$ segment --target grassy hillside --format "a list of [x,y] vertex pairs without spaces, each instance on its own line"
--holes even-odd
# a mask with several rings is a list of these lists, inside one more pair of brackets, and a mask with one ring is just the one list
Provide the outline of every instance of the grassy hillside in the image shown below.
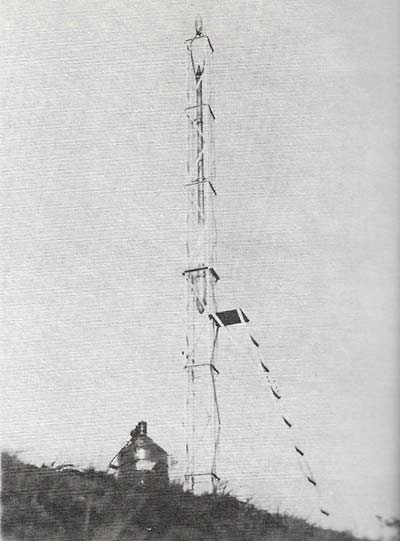
[[2,453],[2,540],[7,541],[27,540],[42,541],[90,541],[134,541],[154,540],[177,541],[259,541],[263,540],[280,541],[354,541],[354,537],[349,534],[319,529],[300,519],[284,515],[273,514],[256,508],[229,495],[213,495],[195,496],[184,492],[180,486],[172,485],[161,493],[148,493],[130,488],[109,475],[90,469],[80,472],[71,466],[59,469],[46,466],[38,467],[24,463],[15,456]]

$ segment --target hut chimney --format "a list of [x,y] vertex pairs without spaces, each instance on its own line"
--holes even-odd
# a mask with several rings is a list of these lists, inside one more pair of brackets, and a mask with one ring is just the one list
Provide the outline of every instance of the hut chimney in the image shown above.
[[140,421],[137,426],[136,428],[137,434],[138,436],[147,435],[147,422],[143,421]]

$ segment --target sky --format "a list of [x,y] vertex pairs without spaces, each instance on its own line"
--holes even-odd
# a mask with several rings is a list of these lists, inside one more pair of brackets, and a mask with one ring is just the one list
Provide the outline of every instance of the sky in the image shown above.
[[0,59],[2,328],[1,332],[2,446],[36,463],[65,462],[105,468],[141,418],[148,421],[149,435],[177,460],[172,476],[180,477],[184,469],[184,373],[181,352],[184,341],[185,208],[184,193],[186,158],[186,64],[184,40],[194,35],[194,18],[199,12],[215,49],[214,76],[216,127],[218,255],[216,269],[221,278],[216,292],[220,309],[241,306],[249,318],[265,357],[285,397],[286,406],[321,488],[321,496],[332,517],[323,523],[317,512],[320,504],[302,478],[261,372],[249,355],[221,339],[219,384],[222,421],[220,472],[234,494],[251,498],[259,507],[296,514],[324,525],[374,537],[382,534],[376,515],[399,516],[398,422],[399,226],[398,144],[399,4],[394,0],[256,1],[252,2],[85,0],[27,2],[2,0],[0,14],[3,44]]

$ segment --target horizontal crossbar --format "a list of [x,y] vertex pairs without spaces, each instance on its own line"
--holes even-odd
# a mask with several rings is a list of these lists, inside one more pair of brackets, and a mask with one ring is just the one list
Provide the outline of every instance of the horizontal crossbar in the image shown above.
[[212,267],[204,266],[202,267],[194,268],[186,270],[181,274],[184,275],[200,271],[205,270],[209,270],[209,271],[214,277],[217,282],[220,279],[218,274],[217,273]]
[[192,38],[185,40],[185,42],[184,42],[187,46],[188,47],[192,45],[192,44],[195,40],[204,38],[207,39],[209,45],[213,53],[214,51],[214,49],[211,43],[210,39],[207,35],[203,35],[197,36],[197,35]]
[[219,370],[211,363],[202,363],[196,364],[192,363],[194,364],[188,364],[183,368],[187,369],[201,367],[209,367],[214,370],[217,374],[220,374]]
[[212,472],[208,472],[206,473],[192,473],[187,475],[187,477],[191,477],[206,476],[211,476],[220,481],[221,479],[216,473]]
[[206,107],[208,108],[214,120],[216,119],[215,115],[211,107],[208,103],[203,103],[201,104],[187,107],[183,110],[187,111],[189,110],[196,109]]
[[184,185],[187,187],[191,187],[200,184],[204,183],[208,183],[210,186],[215,195],[217,195],[217,193],[212,183],[212,182],[207,179],[197,179],[193,181]]

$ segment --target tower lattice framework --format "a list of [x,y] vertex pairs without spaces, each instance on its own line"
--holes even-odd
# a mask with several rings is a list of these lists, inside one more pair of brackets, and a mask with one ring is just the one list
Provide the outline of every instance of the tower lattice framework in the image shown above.
[[214,116],[212,86],[212,56],[214,51],[208,36],[203,34],[201,19],[196,19],[196,36],[186,41],[187,51],[187,71],[188,77],[186,114],[188,127],[188,146],[186,191],[187,213],[187,265],[183,274],[186,282],[186,324],[185,367],[187,374],[186,419],[186,459],[185,488],[197,493],[214,492],[218,488],[217,459],[221,423],[218,405],[216,382],[219,373],[216,364],[217,343],[219,326],[212,314],[216,314],[215,286],[219,278],[214,268],[215,262],[216,230],[213,206],[216,195],[215,184]]
[[[214,111],[212,86],[212,58],[214,50],[208,36],[203,33],[201,18],[196,18],[196,35],[187,41],[187,71],[188,77],[186,114],[188,127],[188,147],[186,192],[187,214],[187,266],[183,273],[186,285],[186,341],[184,354],[187,379],[186,408],[186,454],[185,489],[197,493],[214,492],[218,489],[220,478],[217,473],[217,460],[220,440],[221,422],[216,385],[219,372],[217,365],[217,345],[219,333],[222,329],[233,344],[237,343],[230,327],[240,325],[245,331],[243,335],[251,350],[251,355],[258,363],[274,399],[279,408],[279,414],[285,429],[293,433],[293,425],[281,405],[282,395],[260,350],[260,345],[249,325],[249,319],[240,307],[222,311],[217,308],[215,290],[219,277],[215,270],[216,224],[214,214],[214,201],[216,196],[215,177]],[[318,484],[302,449],[290,433],[289,441],[299,463],[301,472],[308,484],[312,486],[321,506],[321,496]],[[329,517],[330,513],[325,506],[318,509],[324,517]]]

